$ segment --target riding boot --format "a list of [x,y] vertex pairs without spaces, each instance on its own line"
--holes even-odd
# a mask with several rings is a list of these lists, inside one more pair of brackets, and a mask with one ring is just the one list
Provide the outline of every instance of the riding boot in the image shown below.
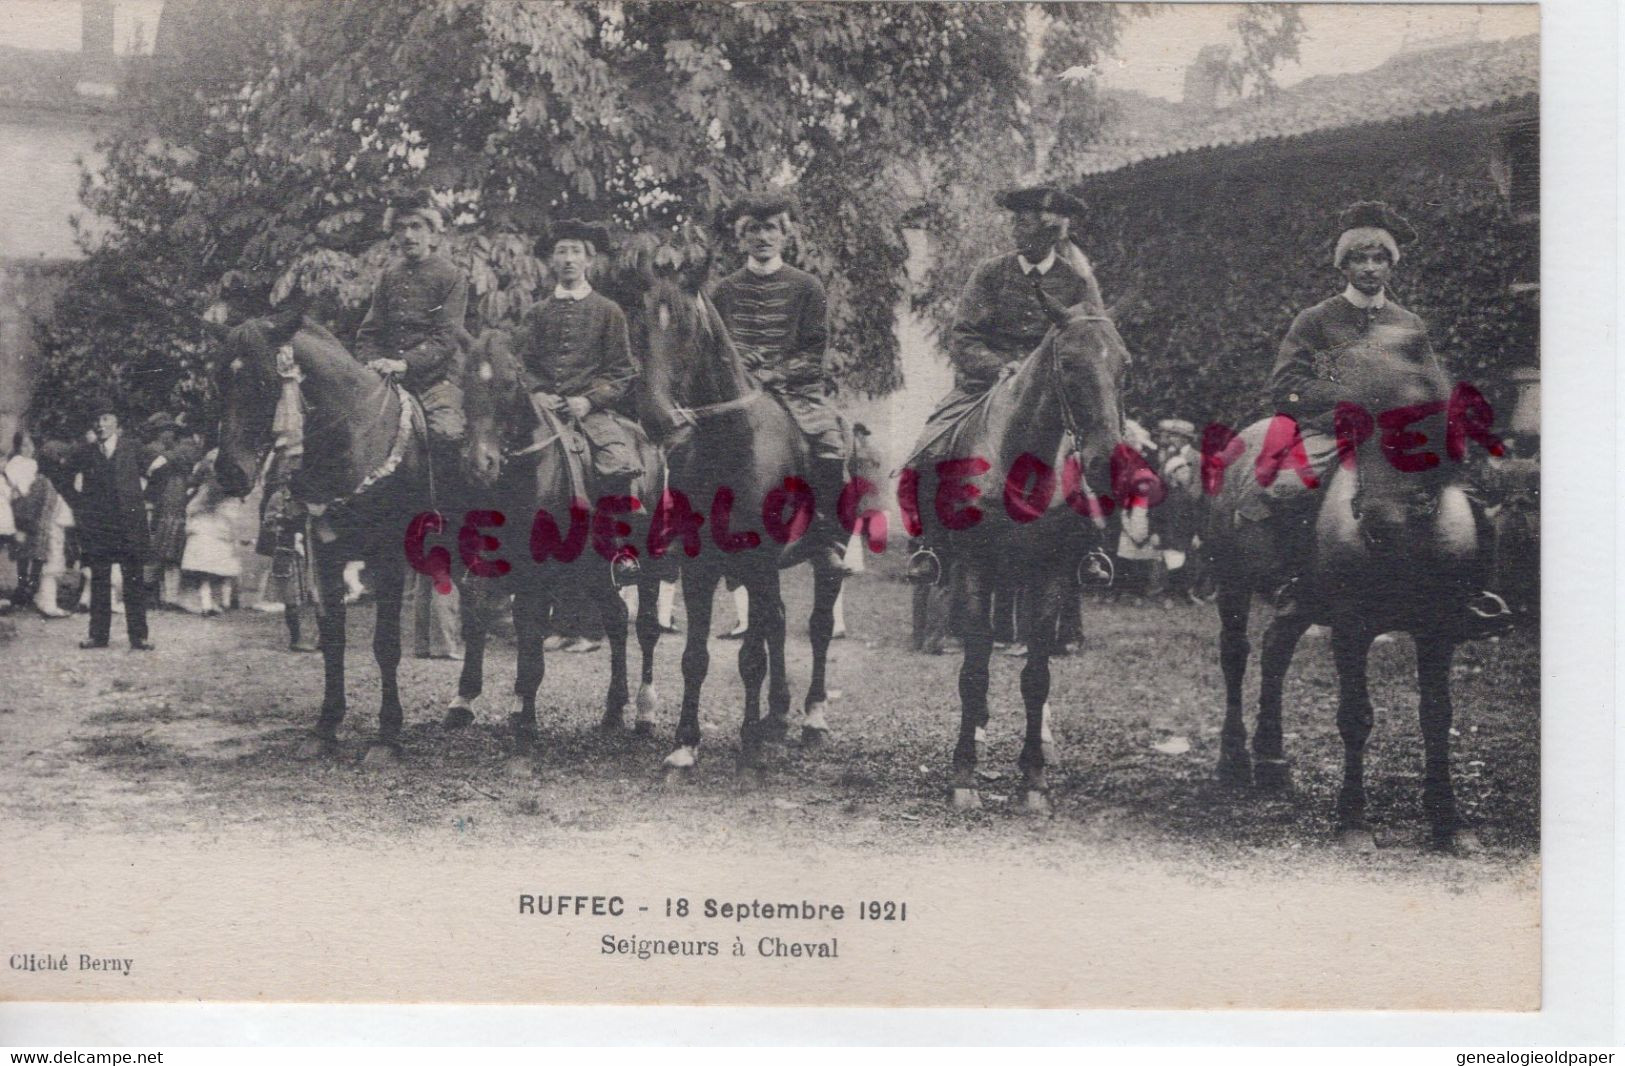
[[845,556],[850,533],[841,525],[838,515],[838,503],[845,486],[845,461],[841,458],[816,458],[812,464],[812,486],[816,501],[815,518],[807,533],[812,547],[810,558],[814,566],[843,576],[849,576],[854,572],[846,565]]
[[429,450],[432,482],[430,507],[449,517],[460,510],[464,504],[461,455],[461,440],[431,438]]

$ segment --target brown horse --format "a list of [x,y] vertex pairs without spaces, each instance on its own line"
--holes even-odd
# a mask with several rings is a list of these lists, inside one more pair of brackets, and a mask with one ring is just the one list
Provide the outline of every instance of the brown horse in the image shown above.
[[[1435,456],[1435,465],[1409,471],[1398,468],[1424,465],[1423,458],[1390,459],[1394,440],[1380,427],[1357,447],[1358,432],[1344,430],[1349,446],[1325,484],[1314,522],[1311,559],[1303,565],[1298,609],[1273,617],[1263,637],[1258,721],[1249,758],[1241,689],[1249,655],[1247,626],[1252,594],[1268,592],[1279,580],[1277,546],[1267,525],[1237,520],[1238,509],[1258,492],[1254,475],[1269,423],[1261,421],[1239,435],[1243,448],[1225,467],[1206,538],[1218,591],[1221,663],[1226,682],[1226,712],[1221,741],[1220,777],[1226,782],[1280,790],[1290,781],[1282,737],[1282,688],[1295,648],[1310,624],[1330,625],[1340,689],[1337,723],[1344,745],[1344,778],[1335,809],[1338,839],[1359,849],[1376,845],[1365,815],[1363,750],[1374,720],[1367,685],[1367,652],[1377,634],[1400,629],[1414,636],[1420,697],[1419,713],[1425,748],[1424,804],[1435,847],[1471,849],[1476,843],[1459,818],[1450,778],[1449,739],[1452,716],[1449,675],[1455,645],[1467,636],[1459,619],[1467,592],[1481,587],[1482,553],[1459,462]],[[1421,455],[1424,442],[1446,442],[1449,383],[1437,365],[1401,363],[1386,353],[1349,348],[1338,355],[1339,378],[1359,406],[1373,415],[1409,408],[1439,411],[1405,426],[1405,432],[1423,435],[1405,447]]]
[[[709,299],[668,279],[654,281],[644,300],[649,353],[641,380],[645,418],[669,455],[669,489],[657,521],[671,536],[670,555],[681,551],[682,585],[688,618],[683,660],[684,692],[675,748],[664,762],[669,773],[681,774],[695,767],[701,737],[698,720],[700,692],[709,667],[708,643],[715,586],[725,576],[742,582],[749,594],[749,624],[737,659],[746,692],[739,767],[746,773],[760,772],[763,741],[789,733],[790,696],[784,656],[786,621],[778,570],[801,560],[810,546],[804,534],[813,506],[807,484],[811,461],[807,444],[785,408],[749,381],[721,318]],[[809,626],[813,656],[812,676],[803,706],[802,742],[817,743],[828,733],[825,671],[841,574],[815,569],[814,602]],[[761,688],[767,682],[767,717],[761,719]],[[709,521],[709,535],[701,537],[700,526]]]
[[348,559],[365,560],[378,600],[373,645],[382,689],[377,741],[366,754],[367,763],[387,762],[397,757],[403,714],[397,686],[405,563],[401,539],[414,515],[430,507],[426,428],[397,388],[353,358],[329,330],[292,312],[269,318],[249,321],[226,333],[219,389],[222,405],[216,473],[225,492],[246,495],[274,439],[277,412],[303,421],[304,457],[293,486],[296,497],[320,511],[310,543],[321,602],[319,629],[325,676],[324,696],[315,730],[320,750],[332,750],[346,710],[344,677],[345,621],[343,569]]
[[[487,604],[512,593],[518,651],[512,723],[522,752],[530,752],[536,740],[535,697],[545,672],[544,643],[551,613],[562,603],[592,603],[601,613],[610,649],[611,673],[601,726],[607,731],[623,728],[629,698],[626,653],[627,610],[611,579],[610,565],[587,543],[585,515],[592,511],[585,492],[584,456],[577,454],[578,440],[555,415],[538,425],[520,378],[518,361],[501,331],[490,331],[475,344],[464,379],[469,459],[474,485],[474,503],[504,515],[508,550],[500,553],[512,568],[505,576],[471,574],[463,586],[472,601],[462,616],[465,656],[456,697],[448,708],[446,724],[453,729],[473,722],[473,704],[482,691]],[[643,659],[635,729],[650,733],[659,702],[653,684],[653,656],[660,632],[656,611],[658,588],[665,567],[654,559],[644,564],[639,578],[637,632]],[[632,432],[644,473],[635,486],[644,516],[653,513],[664,478],[664,460],[639,429]],[[542,559],[524,557],[525,536],[548,520],[560,536]]]
[[1029,648],[1020,686],[1026,713],[1026,733],[1018,764],[1023,772],[1023,807],[1035,813],[1049,812],[1046,776],[1050,659],[1056,646],[1059,620],[1067,598],[1076,594],[1078,562],[1100,545],[1103,514],[1112,506],[1092,494],[1089,487],[1107,488],[1115,466],[1122,467],[1120,381],[1131,356],[1111,320],[1088,301],[1068,310],[1052,304],[1047,308],[1055,323],[1043,341],[930,451],[939,462],[904,470],[905,482],[917,480],[917,510],[943,526],[953,607],[964,649],[959,681],[961,726],[952,761],[950,798],[956,808],[981,806],[975,769],[988,715],[989,665],[993,639],[991,612],[995,588],[1016,594],[1019,628]]

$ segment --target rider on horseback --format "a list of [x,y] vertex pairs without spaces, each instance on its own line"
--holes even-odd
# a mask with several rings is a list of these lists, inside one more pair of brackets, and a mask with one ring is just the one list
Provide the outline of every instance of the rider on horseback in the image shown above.
[[377,282],[369,309],[356,336],[356,356],[378,373],[397,376],[422,405],[428,426],[431,466],[441,493],[457,484],[457,473],[466,426],[461,387],[457,384],[458,356],[466,336],[464,325],[468,285],[462,270],[444,256],[433,254],[434,237],[444,229],[443,217],[426,191],[401,199],[386,213],[385,227],[395,239],[401,254],[389,264]]
[[[549,413],[575,425],[587,443],[596,495],[631,495],[631,482],[641,471],[632,440],[611,409],[628,394],[633,376],[627,320],[619,304],[592,289],[590,271],[598,251],[609,246],[605,227],[567,218],[555,224],[537,246],[536,253],[547,258],[556,284],[551,296],[528,307],[513,342],[525,386],[539,422],[546,426]],[[635,553],[627,549],[612,562],[617,585],[634,582],[640,569]]]
[[[1348,283],[1342,292],[1299,313],[1289,329],[1271,374],[1270,395],[1275,411],[1297,420],[1298,431],[1287,445],[1300,443],[1317,482],[1325,482],[1339,456],[1333,429],[1334,411],[1340,401],[1352,400],[1338,378],[1337,353],[1361,347],[1412,365],[1438,367],[1424,321],[1389,297],[1386,287],[1403,246],[1417,239],[1412,225],[1382,202],[1358,202],[1341,213],[1333,263]],[[1301,475],[1284,469],[1265,490],[1272,528],[1286,579],[1274,595],[1278,610],[1295,609],[1300,577],[1312,551],[1314,520],[1319,500]],[[1467,606],[1479,621],[1505,612],[1505,604],[1491,592],[1479,592]]]
[[719,281],[711,297],[751,377],[783,404],[807,441],[812,459],[811,479],[818,518],[808,530],[815,565],[847,573],[844,556],[848,534],[836,517],[837,504],[845,485],[846,443],[839,418],[824,395],[828,305],[824,287],[813,275],[784,263],[781,257],[794,223],[794,206],[786,195],[772,192],[745,196],[729,208],[722,218],[747,258],[745,266]]
[[[1038,347],[1053,324],[1043,297],[1065,308],[1084,303],[1093,313],[1104,313],[1098,286],[1088,264],[1068,238],[1070,218],[1083,212],[1083,202],[1053,186],[1041,185],[1000,192],[995,203],[1012,213],[1013,251],[986,259],[976,267],[962,294],[950,339],[950,355],[956,370],[956,384],[931,415],[912,454],[916,462],[925,457],[938,458],[932,450],[949,436],[952,428],[1000,379]],[[931,585],[942,581],[944,571],[931,528],[910,558],[907,580]],[[1086,576],[1108,579],[1105,562],[1092,557],[1084,562]]]

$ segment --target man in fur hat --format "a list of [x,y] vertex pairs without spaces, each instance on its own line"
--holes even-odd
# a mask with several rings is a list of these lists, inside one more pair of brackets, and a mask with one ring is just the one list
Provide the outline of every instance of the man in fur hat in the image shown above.
[[846,443],[838,416],[826,397],[827,298],[823,284],[811,274],[784,262],[782,256],[795,227],[795,206],[785,194],[769,192],[744,196],[725,212],[722,221],[746,257],[745,265],[719,281],[711,296],[752,378],[783,403],[807,442],[812,456],[811,484],[816,502],[817,520],[807,532],[815,547],[813,564],[848,573],[844,560],[847,532],[837,523],[836,508],[845,483]]
[[[1069,239],[1070,221],[1085,208],[1079,199],[1052,185],[1039,185],[1008,190],[995,197],[998,206],[1010,212],[1012,250],[986,259],[975,268],[961,296],[949,343],[949,354],[955,368],[955,385],[932,414],[913,453],[917,467],[939,458],[931,450],[947,439],[950,430],[999,380],[1036,349],[1053,324],[1040,294],[1067,308],[1083,302],[1094,313],[1104,312],[1099,289],[1087,260]],[[928,584],[939,583],[945,570],[935,548],[935,530],[929,532],[910,559],[907,580]],[[1101,580],[1109,580],[1103,561],[1089,560],[1084,566]]]
[[[1319,484],[1325,484],[1339,455],[1332,422],[1337,404],[1352,398],[1338,379],[1337,354],[1381,338],[1381,350],[1408,364],[1439,369],[1425,321],[1390,297],[1387,287],[1403,247],[1417,240],[1415,229],[1384,202],[1356,202],[1340,214],[1333,263],[1346,282],[1341,292],[1299,313],[1290,326],[1271,373],[1270,394],[1275,411],[1295,418],[1300,442]],[[1311,551],[1316,496],[1299,475],[1277,476],[1265,491],[1286,579],[1274,597],[1278,610],[1293,609],[1301,568]],[[1481,592],[1469,605],[1480,620],[1505,611],[1505,604],[1491,593]]]
[[378,280],[368,312],[356,335],[356,354],[366,365],[382,374],[393,375],[422,403],[428,424],[432,463],[438,491],[455,487],[465,429],[462,391],[457,379],[467,300],[467,281],[461,269],[434,251],[436,237],[444,228],[443,216],[425,191],[400,200],[386,213],[385,224],[399,251]]
[[[550,296],[526,308],[514,343],[524,381],[540,420],[547,411],[577,426],[589,447],[595,496],[629,494],[631,481],[641,471],[633,441],[612,410],[627,397],[633,378],[627,318],[618,304],[593,289],[591,275],[596,256],[609,245],[605,227],[567,218],[554,225],[535,250],[548,261],[556,285]],[[629,551],[614,561],[615,580],[621,585],[635,581],[639,567],[635,555]]]

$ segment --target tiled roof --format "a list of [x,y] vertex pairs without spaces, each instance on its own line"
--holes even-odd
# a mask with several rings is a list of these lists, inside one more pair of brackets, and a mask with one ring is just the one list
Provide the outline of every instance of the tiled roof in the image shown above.
[[1292,138],[1319,131],[1395,121],[1417,116],[1486,107],[1539,92],[1539,42],[1536,34],[1502,41],[1470,43],[1395,56],[1372,70],[1354,74],[1313,77],[1267,97],[1248,99],[1228,107],[1208,109],[1169,102],[1136,92],[1108,93],[1114,113],[1085,158],[1082,174],[1107,173],[1137,162],[1180,153],[1276,138]]

